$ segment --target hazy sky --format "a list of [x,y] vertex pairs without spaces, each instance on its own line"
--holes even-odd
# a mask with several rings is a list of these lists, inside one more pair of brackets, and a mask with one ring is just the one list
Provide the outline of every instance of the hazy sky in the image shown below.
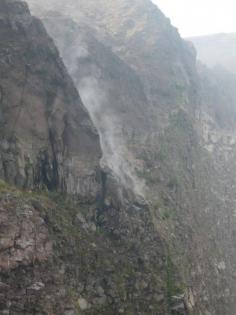
[[187,37],[214,33],[229,32],[236,32],[236,0],[151,0],[157,4],[162,11],[171,19],[173,25],[178,28],[182,36]]

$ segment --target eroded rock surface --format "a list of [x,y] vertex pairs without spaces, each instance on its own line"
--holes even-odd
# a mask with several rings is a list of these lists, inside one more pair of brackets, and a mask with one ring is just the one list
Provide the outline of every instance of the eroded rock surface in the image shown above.
[[[149,1],[139,0],[130,1],[124,0],[110,1],[102,0],[98,3],[93,1],[82,1],[55,2],[29,0],[29,3],[33,11],[43,19],[48,31],[55,40],[62,56],[78,88],[82,92],[88,77],[96,84],[90,85],[90,91],[97,92],[108,89],[105,99],[109,100],[108,106],[102,108],[109,118],[111,113],[115,113],[116,120],[112,123],[117,131],[123,125],[123,131],[116,133],[116,137],[123,140],[125,147],[124,155],[118,154],[122,165],[128,160],[134,178],[146,183],[142,187],[146,198],[150,204],[149,213],[156,232],[161,236],[165,249],[163,253],[166,258],[166,272],[172,275],[166,284],[169,298],[169,306],[176,312],[181,312],[183,307],[182,300],[177,300],[183,293],[185,297],[185,306],[190,314],[234,314],[234,293],[232,275],[232,261],[226,258],[235,250],[232,244],[228,246],[232,237],[228,230],[227,221],[231,221],[233,207],[224,201],[221,178],[222,174],[216,171],[220,164],[223,171],[225,163],[217,164],[213,150],[210,155],[211,147],[205,143],[206,126],[202,114],[210,109],[213,120],[223,113],[222,109],[231,97],[227,90],[225,99],[220,98],[216,88],[221,80],[215,86],[216,74],[200,74],[196,62],[196,53],[192,45],[182,40],[167,18]],[[138,80],[130,80],[132,72],[139,80],[139,93],[135,93]],[[102,128],[97,124],[100,134],[106,136],[108,126]],[[129,84],[119,85],[114,78],[119,77],[124,83],[129,77]],[[231,117],[234,100],[224,116]],[[126,87],[131,85],[132,95],[128,95]],[[94,105],[99,115],[101,109],[95,101]],[[118,61],[121,69],[127,69],[121,73],[117,68]],[[213,92],[209,92],[207,87],[211,86],[213,81]],[[172,282],[173,278],[178,280],[173,287]],[[226,268],[219,268],[223,261]],[[112,217],[107,224],[112,226]],[[80,41],[83,47],[77,48]],[[113,157],[108,149],[107,155]],[[126,215],[127,222],[132,219]],[[138,117],[142,111],[143,118]],[[89,105],[85,97],[85,105]],[[119,91],[117,95],[116,84]]]
[[[39,1],[29,0],[34,13],[42,18],[50,35],[54,38],[63,59],[101,137],[102,154],[101,190],[96,172],[101,157],[98,137],[88,116],[53,44],[46,34],[41,22],[31,17],[25,4],[15,1],[3,1],[0,13],[2,58],[0,83],[2,155],[2,178],[13,184],[27,188],[45,188],[76,195],[77,202],[64,195],[35,195],[3,186],[1,197],[3,264],[2,275],[1,311],[6,314],[66,314],[109,315],[113,314],[166,315],[186,314],[197,315],[234,315],[235,311],[235,243],[234,162],[234,119],[231,111],[234,105],[233,86],[223,96],[217,88],[221,81],[221,77],[196,67],[196,55],[193,47],[182,40],[176,30],[158,9],[149,0],[98,0]],[[231,103],[221,121],[216,120],[229,99]],[[30,209],[24,222],[23,217],[24,209]],[[5,256],[11,262],[7,267]],[[7,208],[10,203],[12,212]]]
[[84,108],[78,95],[52,41],[48,36],[41,22],[31,16],[25,3],[18,1],[1,1],[0,16],[0,39],[1,43],[0,52],[0,67],[1,77],[0,81],[1,103],[0,177],[13,184],[30,189],[45,187],[50,190],[59,190],[73,194],[96,197],[99,189],[96,173],[99,165],[100,151],[99,139],[87,112]]

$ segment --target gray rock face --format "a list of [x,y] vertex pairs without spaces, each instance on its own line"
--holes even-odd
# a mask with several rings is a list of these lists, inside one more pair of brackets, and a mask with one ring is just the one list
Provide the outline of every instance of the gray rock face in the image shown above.
[[[30,195],[22,196],[19,191],[12,192],[11,188],[2,187],[0,194],[3,234],[1,238],[2,272],[0,281],[3,285],[1,311],[23,314],[62,314],[85,313],[89,315],[131,314],[154,315],[187,314],[235,315],[234,280],[235,271],[234,172],[234,122],[230,114],[225,115],[220,123],[216,120],[217,112],[222,113],[225,102],[232,101],[227,113],[232,111],[234,99],[228,91],[224,96],[215,92],[222,79],[204,71],[199,74],[195,65],[195,52],[178,34],[161,12],[149,0],[99,0],[37,1],[29,0],[34,14],[42,17],[49,33],[54,38],[67,67],[100,134],[103,153],[102,165],[109,174],[102,172],[99,204],[90,205],[100,190],[96,172],[100,158],[99,139],[51,40],[47,36],[40,22],[30,16],[23,2],[2,2],[0,37],[1,158],[1,177],[14,184],[31,189],[35,187],[61,191],[85,197],[89,203],[75,204],[58,196],[56,202],[42,197],[32,201]],[[230,120],[232,135],[225,127]],[[140,190],[148,203],[139,198]]]
[[45,187],[49,190],[58,190],[72,194],[78,194],[85,197],[98,195],[99,185],[97,178],[97,173],[101,154],[100,149],[99,139],[87,112],[83,106],[80,99],[52,41],[48,36],[39,20],[32,18],[26,5],[20,1],[1,1],[0,14],[1,27],[0,32],[0,71],[1,75],[0,82],[1,97],[0,102],[1,113],[0,160],[0,177],[13,184],[30,189]]
[[2,25],[10,25],[13,29],[17,30],[20,28],[28,28],[29,26],[32,22],[32,18],[29,12],[29,11],[28,7],[26,3],[22,3],[18,1],[13,0],[7,1],[2,0],[0,6],[1,4],[0,22],[1,20]]
[[138,76],[135,71],[121,60],[117,55],[112,52],[111,48],[98,41],[94,35],[92,29],[74,22],[70,18],[54,12],[51,12],[44,16],[44,22],[54,39],[57,45],[60,49],[61,54],[80,94],[82,99],[88,110],[100,136],[103,154],[102,165],[113,172],[121,185],[132,190],[137,194],[143,195],[144,184],[140,178],[137,179],[136,168],[140,168],[140,162],[133,152],[128,148],[134,148],[137,141],[144,146],[153,130],[151,115],[147,110],[148,101],[142,84]]
[[[108,89],[108,106],[102,107],[103,112],[109,116],[111,112],[116,116],[111,128],[120,130],[120,121],[124,131],[115,134],[125,147],[117,154],[123,166],[128,161],[128,168],[135,179],[146,180],[141,189],[151,205],[149,212],[155,230],[164,242],[166,248],[163,253],[167,260],[166,271],[170,278],[166,283],[170,307],[177,312],[184,313],[187,309],[190,314],[234,314],[233,284],[230,279],[232,272],[230,260],[226,258],[230,252],[234,250],[232,244],[225,249],[229,236],[226,222],[231,219],[232,213],[222,200],[224,194],[220,188],[215,191],[212,187],[221,187],[221,176],[215,172],[215,157],[209,154],[209,149],[204,143],[204,125],[201,114],[209,106],[212,111],[214,121],[218,109],[222,107],[225,101],[220,99],[218,108],[214,107],[207,90],[201,86],[202,77],[196,66],[196,53],[191,45],[182,40],[169,21],[150,1],[138,0],[131,1],[123,0],[110,1],[102,0],[98,2],[79,0],[81,1],[54,2],[29,0],[32,10],[43,19],[48,31],[55,40],[62,56],[79,90],[83,91],[84,78],[93,78],[90,88],[95,94]],[[184,291],[185,303],[172,301],[178,291]],[[108,125],[102,129],[92,117],[102,136],[106,136]],[[109,214],[104,223],[108,230],[113,224]],[[126,86],[118,85],[119,80],[111,80],[117,76],[121,77]],[[227,260],[226,268],[219,272],[218,265]],[[109,146],[103,146],[103,151],[112,159],[111,151],[107,150]],[[98,118],[102,108],[95,104]],[[120,72],[114,59],[119,60],[120,69],[127,69]],[[130,80],[132,72],[138,79]],[[129,95],[125,86],[132,90],[132,95]],[[114,229],[116,237],[121,232]],[[85,101],[85,105],[91,110],[89,103]],[[138,93],[134,92],[139,82]],[[212,80],[212,73],[206,81]],[[114,170],[115,165],[107,165]],[[132,221],[130,217],[126,216],[128,222]],[[77,48],[80,41],[83,47]],[[121,100],[125,94],[125,103]],[[137,113],[142,113],[142,120]],[[172,280],[175,284],[173,291]]]
[[[112,7],[107,1],[100,1],[99,8],[91,1],[70,1],[66,3],[41,1],[37,3],[33,1],[28,1],[34,13],[43,18],[48,31],[56,42],[66,65],[99,132],[103,153],[103,164],[112,170],[120,180],[123,185],[133,189],[136,194],[145,194],[144,176],[137,176],[146,172],[146,168],[143,157],[151,147],[158,147],[160,137],[164,130],[169,124],[169,118],[173,113],[183,107],[187,111],[192,111],[189,107],[189,98],[194,92],[194,79],[196,75],[194,52],[182,41],[177,32],[159,10],[148,1],[134,1],[132,6],[126,1],[113,1]],[[129,14],[123,14],[126,7]]]

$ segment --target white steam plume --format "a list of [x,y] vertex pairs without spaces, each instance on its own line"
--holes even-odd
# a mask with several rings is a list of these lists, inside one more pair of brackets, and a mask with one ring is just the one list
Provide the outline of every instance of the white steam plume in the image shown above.
[[95,125],[99,132],[103,155],[101,165],[110,168],[118,178],[123,186],[132,189],[134,193],[141,196],[143,195],[144,187],[143,182],[139,179],[137,177],[129,159],[130,152],[129,154],[124,138],[122,136],[122,124],[112,111],[105,105],[107,97],[105,91],[100,87],[97,79],[90,76],[81,80],[78,87],[80,95],[84,104],[88,110]]

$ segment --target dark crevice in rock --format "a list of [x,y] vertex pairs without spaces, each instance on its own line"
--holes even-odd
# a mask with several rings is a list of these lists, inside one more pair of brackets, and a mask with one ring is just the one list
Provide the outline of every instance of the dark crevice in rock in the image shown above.
[[103,171],[101,171],[101,195],[99,199],[99,207],[103,208],[104,206],[105,208],[105,201],[107,190],[107,174]]
[[60,182],[59,175],[59,167],[57,157],[56,148],[55,150],[56,139],[54,139],[53,131],[51,130],[49,130],[49,140],[51,145],[52,151],[52,172],[51,189],[49,190],[57,190],[59,187]]

